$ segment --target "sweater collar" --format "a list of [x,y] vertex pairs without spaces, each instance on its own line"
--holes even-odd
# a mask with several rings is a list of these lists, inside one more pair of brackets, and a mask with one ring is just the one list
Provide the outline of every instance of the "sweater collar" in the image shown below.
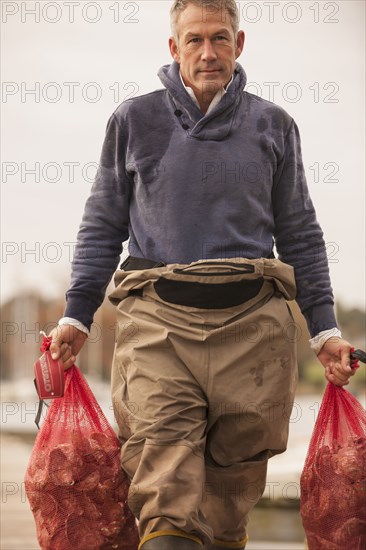
[[165,65],[158,70],[158,75],[162,83],[168,91],[169,99],[172,111],[180,110],[182,114],[180,118],[182,124],[186,126],[190,136],[199,139],[203,139],[222,140],[230,133],[236,108],[242,97],[242,92],[246,83],[246,73],[240,64],[236,63],[231,84],[227,88],[226,92],[215,106],[210,111],[204,114],[190,96],[180,77],[180,69],[179,64],[174,61],[169,65]]

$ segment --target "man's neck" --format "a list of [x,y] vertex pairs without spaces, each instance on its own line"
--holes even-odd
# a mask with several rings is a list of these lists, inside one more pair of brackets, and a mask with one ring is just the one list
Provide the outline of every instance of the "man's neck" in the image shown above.
[[223,86],[216,85],[216,87],[212,86],[208,89],[203,91],[193,90],[193,92],[200,106],[201,111],[206,114],[213,100],[218,93],[218,92],[222,92],[220,99],[222,97],[224,90]]
[[193,100],[204,114],[205,114],[215,106],[226,92],[233,80],[233,75],[229,82],[224,86],[222,86],[213,82],[212,83],[208,83],[209,85],[205,91],[201,93],[197,90],[196,92],[191,86],[185,84],[185,83],[182,75],[180,71],[180,77],[183,85]]

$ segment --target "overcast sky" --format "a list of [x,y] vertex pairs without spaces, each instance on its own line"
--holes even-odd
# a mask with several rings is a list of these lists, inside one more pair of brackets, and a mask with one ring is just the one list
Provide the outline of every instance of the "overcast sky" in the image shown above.
[[[2,213],[2,300],[7,299],[20,290],[35,289],[52,298],[63,295],[68,283],[72,247],[99,157],[107,119],[121,101],[162,87],[156,73],[160,66],[172,62],[168,49],[170,0],[161,1],[95,2],[80,1],[2,2]],[[294,117],[300,129],[304,162],[311,194],[325,235],[335,297],[346,305],[364,307],[365,293],[365,58],[365,3],[361,1],[318,2],[301,0],[297,2],[275,1],[239,2],[242,29],[247,33],[244,51],[239,60],[248,74],[248,90],[281,105]]]

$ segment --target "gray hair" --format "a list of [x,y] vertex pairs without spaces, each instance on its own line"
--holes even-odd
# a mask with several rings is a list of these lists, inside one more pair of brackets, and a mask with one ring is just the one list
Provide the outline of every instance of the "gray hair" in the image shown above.
[[[235,0],[174,0],[173,4],[170,10],[171,24],[171,28],[172,34],[176,40],[178,40],[177,29],[177,24],[180,13],[184,11],[189,4],[191,4],[202,7],[202,14],[206,8],[207,10],[207,15],[220,11],[223,15],[226,10],[230,18],[235,37],[239,29],[239,15],[237,5]],[[210,12],[209,10],[215,10]]]

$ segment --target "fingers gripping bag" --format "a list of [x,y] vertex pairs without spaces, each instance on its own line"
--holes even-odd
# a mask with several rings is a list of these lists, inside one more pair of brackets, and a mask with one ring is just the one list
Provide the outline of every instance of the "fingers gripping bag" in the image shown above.
[[301,493],[300,510],[309,550],[366,550],[366,412],[356,398],[344,388],[328,383],[323,398],[312,436],[300,481]]
[[126,503],[129,482],[120,465],[120,448],[118,439],[104,415],[80,370],[75,365],[65,372],[65,388],[63,397],[52,400],[41,428],[37,435],[25,476],[25,489],[35,521],[39,545],[44,550],[86,550],[103,549],[136,550],[138,546],[138,536],[135,520]]

